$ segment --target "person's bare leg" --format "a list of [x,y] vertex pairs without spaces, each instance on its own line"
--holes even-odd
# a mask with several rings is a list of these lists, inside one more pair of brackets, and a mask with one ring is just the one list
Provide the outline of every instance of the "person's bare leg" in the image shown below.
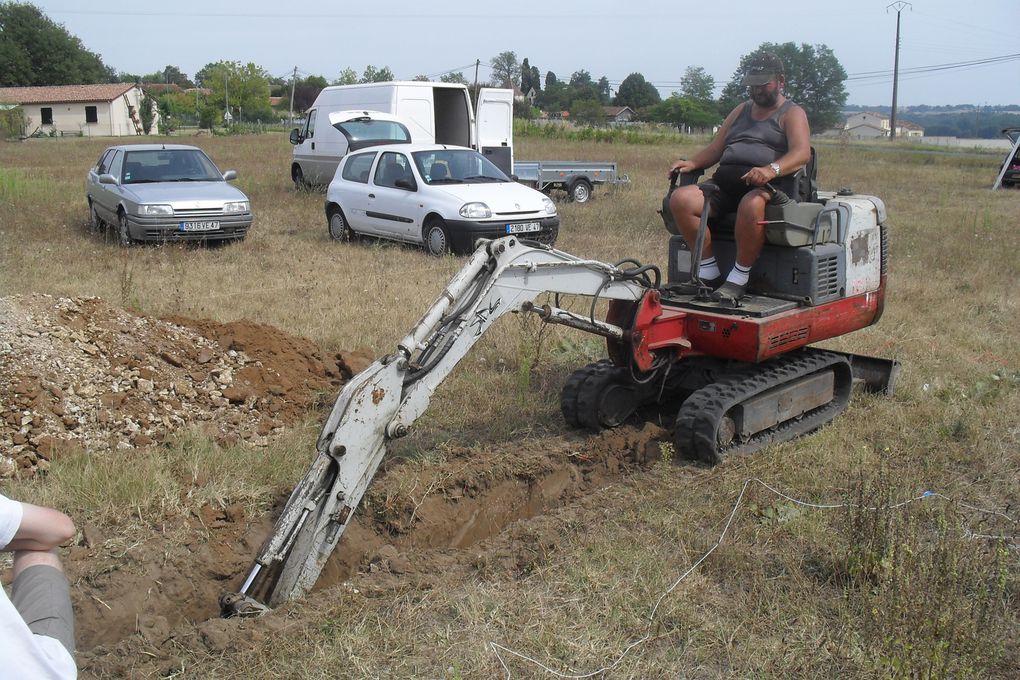
[[746,269],[750,268],[758,258],[765,242],[765,226],[761,223],[764,219],[764,213],[768,198],[768,194],[761,190],[753,190],[744,196],[739,205],[734,229],[737,246],[736,262]]
[[38,551],[30,550],[18,551],[14,552],[13,578],[16,578],[21,572],[30,567],[39,565],[46,566],[51,566],[63,573],[62,565],[58,555],[58,550],[55,549],[47,551]]
[[[677,188],[670,197],[670,208],[674,221],[680,233],[692,248],[696,240],[697,234],[704,205],[704,195],[695,184]],[[711,236],[710,231],[706,231],[701,259],[706,259],[713,255]]]
[[764,218],[764,210],[769,195],[761,190],[753,190],[743,197],[738,207],[737,216],[734,230],[737,248],[736,260],[733,269],[727,274],[725,282],[713,294],[714,299],[734,303],[743,297],[749,280],[750,270],[760,253],[764,244],[765,236],[764,226],[760,223]]

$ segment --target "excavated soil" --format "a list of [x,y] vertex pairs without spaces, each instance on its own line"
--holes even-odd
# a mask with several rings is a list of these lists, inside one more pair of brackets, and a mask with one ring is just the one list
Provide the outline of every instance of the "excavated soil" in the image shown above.
[[[320,393],[331,392],[371,360],[363,353],[322,354],[312,343],[268,326],[246,322],[220,323],[179,318],[157,319],[133,314],[93,298],[66,299],[38,296],[0,298],[0,312],[8,321],[0,327],[0,446],[7,455],[2,468],[4,475],[43,475],[53,457],[73,452],[130,457],[136,448],[155,445],[183,426],[204,423],[224,444],[244,440],[256,446],[306,413]],[[390,460],[374,481],[316,587],[320,589],[348,583],[357,588],[390,587],[401,583],[440,584],[452,577],[492,568],[524,573],[537,566],[558,541],[558,522],[582,516],[593,491],[653,464],[668,433],[650,423],[642,429],[624,428],[596,436],[517,442],[487,449],[457,449],[445,452],[441,463],[423,464],[410,460]],[[204,506],[192,515],[146,518],[148,530],[130,542],[86,525],[79,543],[65,553],[76,615],[82,677],[130,677],[171,674],[181,650],[216,653],[261,643],[285,624],[287,607],[257,619],[220,619],[217,602],[220,593],[237,589],[287,496],[281,489],[269,514],[249,518],[241,506]]]

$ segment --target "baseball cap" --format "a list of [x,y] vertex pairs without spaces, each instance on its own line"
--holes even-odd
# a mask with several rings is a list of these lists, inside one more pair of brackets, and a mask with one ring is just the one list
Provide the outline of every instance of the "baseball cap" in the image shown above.
[[748,66],[742,81],[742,86],[758,86],[767,84],[773,77],[784,74],[784,66],[782,61],[776,54],[769,52],[761,52],[753,57]]

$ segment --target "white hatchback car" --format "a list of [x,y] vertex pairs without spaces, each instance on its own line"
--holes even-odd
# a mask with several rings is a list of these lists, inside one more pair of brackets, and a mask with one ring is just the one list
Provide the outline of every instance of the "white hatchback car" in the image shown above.
[[513,181],[481,154],[469,148],[448,145],[400,144],[370,147],[350,153],[342,160],[327,191],[325,207],[329,236],[342,242],[360,234],[422,244],[431,255],[470,252],[477,238],[496,238],[512,234],[550,245],[554,244],[558,235],[559,220],[554,203],[542,193]]

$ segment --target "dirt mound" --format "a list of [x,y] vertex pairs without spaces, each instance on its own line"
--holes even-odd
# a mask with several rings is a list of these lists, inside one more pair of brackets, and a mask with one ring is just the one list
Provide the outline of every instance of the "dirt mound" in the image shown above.
[[201,424],[226,445],[241,439],[256,443],[305,413],[317,394],[335,392],[338,384],[371,361],[366,355],[346,353],[326,357],[310,342],[268,326],[244,322],[224,324],[176,318],[164,320],[133,314],[92,297],[58,298],[46,295],[0,297],[0,432],[0,478],[46,471],[52,457],[81,450],[98,451],[149,446],[186,425]]

